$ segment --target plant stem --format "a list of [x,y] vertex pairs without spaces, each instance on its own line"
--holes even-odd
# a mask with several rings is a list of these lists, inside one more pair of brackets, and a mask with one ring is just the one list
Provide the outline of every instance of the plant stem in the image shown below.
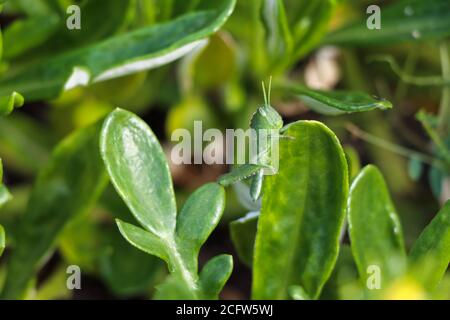
[[[438,129],[439,133],[445,137],[448,133],[450,126],[450,87],[446,86],[443,89],[443,90],[438,121]],[[442,74],[445,81],[450,81],[450,60],[448,48],[447,44],[444,40],[440,46],[440,54],[442,69]]]
[[[416,50],[412,50],[408,55],[404,64],[403,68],[403,72],[406,74],[410,74],[415,71],[414,70],[416,66],[418,58],[418,51]],[[395,101],[399,102],[400,101],[405,97],[408,89],[409,84],[401,80],[401,77],[397,85],[395,92]]]
[[408,158],[414,157],[420,161],[429,165],[437,168],[446,170],[446,165],[442,161],[424,153],[409,149],[379,138],[369,133],[362,130],[358,127],[353,124],[349,123],[345,126],[349,132],[355,136],[367,142],[395,153]]
[[181,256],[175,241],[170,239],[168,242],[170,243],[169,248],[172,265],[175,271],[178,272],[182,279],[191,291],[195,299],[199,299],[196,281],[194,275],[187,269],[186,265]]

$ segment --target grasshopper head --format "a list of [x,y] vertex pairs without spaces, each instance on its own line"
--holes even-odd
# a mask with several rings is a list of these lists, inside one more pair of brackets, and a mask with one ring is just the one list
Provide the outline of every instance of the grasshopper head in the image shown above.
[[272,78],[270,78],[268,91],[268,95],[263,81],[262,86],[264,96],[265,104],[257,109],[257,110],[252,117],[250,125],[251,128],[256,130],[261,129],[274,130],[272,129],[278,130],[283,127],[283,122],[282,118],[279,114],[270,104],[270,98],[271,86]]
[[250,125],[251,128],[256,130],[261,129],[265,129],[269,130],[273,129],[280,130],[283,126],[283,122],[282,118],[276,110],[271,106],[269,104],[259,107],[252,117]]

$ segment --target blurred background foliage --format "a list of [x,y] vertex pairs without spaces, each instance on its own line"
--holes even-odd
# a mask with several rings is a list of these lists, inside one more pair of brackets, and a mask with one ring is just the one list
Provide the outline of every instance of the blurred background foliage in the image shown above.
[[[5,260],[17,244],[17,226],[26,208],[31,188],[37,173],[48,160],[53,147],[72,131],[96,122],[117,107],[134,111],[147,121],[170,155],[170,134],[177,128],[193,129],[193,120],[202,120],[204,128],[247,128],[251,115],[262,102],[261,81],[273,75],[275,84],[271,101],[287,123],[300,119],[319,119],[335,131],[346,149],[353,177],[363,164],[374,162],[383,172],[401,217],[408,248],[450,193],[449,170],[437,164],[448,156],[450,143],[449,127],[436,123],[449,116],[442,111],[450,101],[449,85],[417,85],[399,77],[379,55],[387,55],[397,61],[402,71],[409,75],[441,75],[450,58],[444,42],[450,34],[450,25],[439,25],[442,35],[434,37],[416,33],[400,41],[369,40],[358,42],[357,32],[369,32],[365,26],[367,6],[376,3],[382,7],[382,25],[391,26],[390,16],[383,17],[383,8],[392,3],[408,4],[408,1],[331,0],[323,1],[286,0],[280,1],[238,0],[234,11],[224,27],[210,37],[208,43],[171,64],[67,91],[47,99],[25,99],[25,105],[7,117],[0,118],[0,153],[4,166],[4,180],[14,198],[1,210],[0,221],[7,231],[7,247],[0,266],[0,284],[5,275]],[[153,295],[153,287],[164,279],[165,272],[161,262],[129,246],[116,230],[114,217],[131,217],[125,205],[109,185],[93,209],[69,222],[57,238],[55,252],[48,256],[44,266],[30,285],[26,296],[30,298],[147,298]],[[0,69],[3,74],[28,67],[34,63],[143,27],[170,21],[195,9],[199,0],[116,0],[112,1],[30,0],[12,0],[4,5],[0,21],[3,32],[3,58]],[[325,90],[341,89],[362,91],[392,101],[393,110],[329,117],[313,112],[302,101],[294,99],[276,86],[286,81],[304,84],[311,88]],[[224,174],[229,168],[219,165],[172,165],[171,169],[178,198],[181,203],[193,189]],[[239,201],[240,193],[228,192],[225,217],[201,253],[200,264],[220,252],[234,252],[229,235],[229,222],[246,214],[246,210]],[[357,284],[357,274],[348,248],[344,246],[336,269],[323,294],[323,298],[362,298]],[[251,278],[249,268],[235,257],[235,270],[221,298],[248,298]],[[83,290],[67,292],[65,266],[78,264],[83,272]],[[82,30],[72,32],[65,27],[67,6],[74,3],[81,5]],[[405,279],[392,292],[392,297],[406,288],[412,296],[414,284]],[[450,279],[448,275],[437,298],[450,298]],[[345,33],[341,28],[353,22],[365,29]],[[430,5],[438,5],[443,1],[426,1]],[[439,22],[439,14],[435,12],[434,20]],[[443,17],[450,21],[447,11]],[[128,50],[125,42],[121,50]]]

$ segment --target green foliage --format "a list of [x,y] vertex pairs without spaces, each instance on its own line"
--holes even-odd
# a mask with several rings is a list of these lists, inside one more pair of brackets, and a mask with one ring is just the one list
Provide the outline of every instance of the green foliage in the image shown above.
[[345,155],[335,135],[321,123],[301,121],[288,126],[284,133],[294,139],[282,141],[280,145],[280,168],[278,174],[266,177],[261,214],[258,223],[253,266],[254,270],[252,296],[256,299],[282,299],[287,298],[289,286],[301,285],[311,298],[318,298],[322,288],[330,275],[338,255],[339,237],[344,220],[346,199],[348,191],[348,172]]
[[416,0],[400,0],[381,10],[381,21],[382,25],[381,29],[370,30],[366,24],[366,16],[363,20],[357,21],[331,34],[327,37],[326,42],[331,44],[355,46],[376,45],[385,45],[405,41],[413,41],[436,40],[444,38],[450,35],[450,3],[445,0],[432,0],[428,1]]
[[228,256],[217,257],[209,262],[198,276],[198,255],[201,247],[218,223],[224,209],[225,195],[223,188],[216,184],[206,184],[191,195],[179,213],[177,213],[172,183],[167,163],[162,149],[153,133],[141,119],[129,112],[118,109],[106,119],[101,136],[101,152],[112,183],[143,229],[117,219],[118,228],[126,240],[139,249],[166,261],[170,270],[183,284],[194,298],[216,298],[231,272],[232,262]]
[[[79,265],[84,275],[103,283],[105,294],[120,298],[185,299],[251,298],[258,299],[449,299],[450,225],[450,57],[448,47],[450,3],[446,0],[373,1],[381,7],[381,30],[368,29],[367,1],[311,0],[28,0],[0,1],[2,32],[0,36],[0,153],[5,165],[5,180],[0,160],[0,255],[7,249],[0,266],[1,299],[41,299],[70,298],[74,294],[66,287],[67,265]],[[245,128],[274,131],[280,148],[262,150],[247,164],[231,167],[228,173],[223,165],[176,165],[166,159],[173,146],[168,141],[175,129],[185,129],[195,138],[193,122],[201,120],[203,129]],[[69,4],[81,7],[81,30],[66,28]],[[275,84],[271,100],[270,86],[262,105],[259,83],[273,76]],[[239,265],[232,279],[233,261],[231,255],[216,253],[229,245],[231,239]],[[242,289],[241,276],[252,277],[251,297]],[[268,159],[272,152],[279,152],[279,168],[276,172]],[[244,149],[262,142],[259,136],[247,138]],[[80,297],[92,297],[88,286],[83,286]],[[379,269],[380,288],[372,290]],[[425,214],[438,211],[438,202],[442,207],[434,218]],[[336,45],[331,55],[324,45]],[[440,66],[442,75],[433,75]],[[416,239],[426,221],[428,225]]]
[[[0,78],[0,96],[3,96],[14,90],[19,91],[30,101],[53,98],[59,95],[62,91],[76,87],[119,77],[132,73],[157,67],[169,63],[182,56],[203,43],[201,40],[213,33],[224,23],[233,10],[235,0],[221,0],[220,5],[212,9],[204,1],[198,11],[187,14],[167,23],[146,27],[124,34],[116,36],[90,46],[74,50],[36,63],[26,68]],[[127,43],[127,51],[122,50],[123,43]],[[106,51],[108,55],[107,58],[103,55]]]
[[9,114],[16,108],[23,106],[24,102],[24,98],[18,93],[17,92],[13,92],[10,94],[5,96],[1,96],[0,99],[0,116],[5,116]]
[[416,266],[416,275],[422,282],[425,287],[430,289],[434,289],[443,277],[447,269],[450,262],[450,202],[447,202],[441,210],[425,229],[415,243],[410,252],[410,263]]
[[[449,201],[425,229],[414,244],[408,257],[405,250],[401,224],[397,215],[382,175],[376,167],[370,165],[365,167],[354,181],[350,190],[348,209],[349,231],[352,251],[358,270],[363,285],[368,284],[373,273],[371,267],[376,266],[381,273],[381,291],[375,295],[367,290],[367,297],[373,298],[388,297],[392,290],[400,283],[407,286],[410,278],[421,285],[423,291],[434,292],[443,278],[450,262],[449,247],[450,243],[449,212]],[[412,296],[416,295],[413,291]]]
[[1,297],[10,299],[23,297],[24,292],[29,282],[53,246],[57,237],[70,219],[90,210],[106,184],[106,174],[98,150],[98,139],[101,123],[99,123],[75,133],[64,140],[56,147],[48,163],[41,170],[31,193],[27,208],[21,221],[18,234],[17,245],[9,258],[8,271]]
[[327,115],[338,115],[348,113],[371,111],[376,109],[385,110],[392,108],[392,104],[387,100],[375,98],[365,93],[359,92],[331,91],[327,92],[318,90],[312,90],[305,87],[297,85],[298,86],[288,86],[286,91],[297,96],[311,109],[319,113]]
[[352,252],[361,278],[365,284],[369,275],[370,266],[376,266],[382,270],[382,279],[385,285],[403,271],[406,256],[400,222],[383,178],[381,174],[376,167],[370,166],[366,166],[355,179],[351,187],[348,204],[348,221]]

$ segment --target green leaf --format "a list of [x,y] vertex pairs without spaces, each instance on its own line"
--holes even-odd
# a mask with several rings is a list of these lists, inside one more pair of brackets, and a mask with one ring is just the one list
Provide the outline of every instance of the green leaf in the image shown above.
[[108,234],[108,249],[100,259],[100,272],[102,277],[106,282],[111,290],[117,295],[121,297],[129,297],[146,294],[155,283],[157,279],[162,273],[163,264],[160,260],[137,249],[130,247],[127,241],[115,230],[111,230]]
[[174,193],[167,162],[162,149],[151,129],[139,118],[133,114],[124,110],[118,109],[109,115],[104,124],[101,136],[101,153],[111,180],[114,186],[135,217],[146,230],[117,220],[122,235],[134,246],[150,254],[158,256],[168,263],[169,270],[184,282],[184,286],[190,290],[193,297],[200,298],[202,294],[197,272],[197,263],[199,250],[201,246],[218,223],[223,212],[225,203],[225,193],[223,187],[214,183],[207,184],[196,191],[189,197],[181,211],[177,216]]
[[155,136],[147,124],[130,112],[119,109],[112,113],[105,121],[101,137],[101,151],[110,177],[117,191],[138,221],[149,231],[158,236],[173,233],[175,229],[176,215],[176,203],[168,165],[163,151]]
[[[166,23],[143,28],[124,34],[116,36],[96,44],[41,61],[16,71],[0,79],[0,96],[6,95],[15,90],[19,91],[30,101],[56,97],[63,91],[82,85],[86,85],[157,67],[169,63],[186,54],[204,43],[204,39],[219,29],[225,22],[234,9],[235,0],[220,0],[211,5],[210,1],[204,0],[198,10]],[[126,50],[122,49],[126,43]]]
[[450,262],[450,201],[448,201],[422,233],[416,241],[410,253],[409,260],[415,271],[416,278],[423,280],[423,285],[430,289],[434,289],[439,283],[445,274]]
[[293,44],[292,37],[289,27],[284,5],[282,0],[263,0],[262,2],[261,13],[262,21],[265,27],[266,33],[266,44],[269,58],[272,64],[278,63],[291,54]]
[[180,252],[183,260],[187,262],[186,267],[193,273],[197,273],[197,257],[201,247],[218,224],[225,207],[225,191],[220,185],[213,183],[209,183],[196,190],[188,199],[178,215],[176,223],[176,240],[177,246],[181,249]]
[[58,16],[54,14],[48,14],[50,15],[32,17],[28,19],[18,20],[14,22],[5,30],[3,39],[5,48],[4,55],[6,59],[10,59],[20,55],[42,44],[56,32],[59,25],[60,20]]
[[53,13],[52,1],[46,0],[16,0],[18,6],[29,16],[40,15],[44,15]]
[[22,219],[17,236],[17,245],[11,253],[8,265],[8,272],[3,291],[1,296],[7,299],[20,298],[23,294],[29,281],[45,259],[65,225],[73,218],[90,210],[106,185],[107,177],[98,150],[98,139],[101,126],[97,123],[96,125],[80,130],[62,141],[55,149],[49,161],[39,174],[31,194],[27,209]]
[[131,224],[126,223],[118,219],[116,221],[120,232],[125,239],[131,244],[137,248],[147,253],[158,257],[170,264],[169,253],[165,249],[163,241],[155,235],[141,228],[135,226]]
[[302,101],[311,109],[319,113],[327,115],[338,115],[347,113],[362,112],[378,109],[384,110],[392,108],[392,104],[388,101],[384,99],[379,99],[371,96],[365,93],[353,91],[329,91],[313,90],[300,85],[290,85],[285,88],[286,91],[297,96]]
[[391,5],[381,8],[381,29],[370,30],[367,26],[366,22],[367,16],[360,20],[350,24],[331,34],[325,41],[330,44],[356,46],[379,45],[387,45],[400,42],[431,40],[436,40],[444,38],[450,35],[450,2],[446,0],[431,0],[427,1],[419,0],[402,0],[395,2]]
[[257,228],[257,224],[260,213],[258,212],[250,212],[244,217],[234,221],[230,223],[230,235],[235,249],[240,260],[250,267],[252,266],[255,241]]
[[346,200],[348,191],[348,170],[345,155],[335,134],[321,123],[313,121],[300,121],[286,127],[286,135],[294,138],[280,141],[280,168],[278,174],[265,177],[264,192],[256,239],[253,269],[254,270],[252,296],[256,299],[283,299],[288,297],[288,288],[293,285],[301,285],[312,299],[316,299],[332,271],[338,255],[339,238],[344,221]]
[[[123,0],[109,1],[107,5],[106,0],[91,1],[85,1],[79,4],[81,13],[81,29],[73,30],[69,30],[66,25],[66,16],[57,27],[58,31],[49,38],[44,45],[39,48],[37,52],[32,53],[36,55],[46,55],[58,53],[64,50],[73,50],[76,48],[87,45],[106,38],[122,28],[130,14],[131,5],[133,1],[129,0]],[[104,19],[99,23],[99,16],[109,17]]]
[[[320,42],[327,32],[329,23],[337,6],[338,1],[334,0],[312,1],[307,1],[302,1],[302,3],[297,10],[298,14],[295,18],[295,25],[291,26],[294,40],[294,52],[290,63],[295,63],[313,50]],[[297,3],[301,1],[296,0]]]
[[367,269],[371,266],[377,266],[381,272],[382,287],[403,271],[406,256],[405,251],[401,225],[394,206],[390,197],[386,184],[382,175],[376,167],[370,165],[365,167],[355,179],[351,187],[348,205],[349,234],[350,236],[352,253],[355,259],[359,274],[364,284],[370,275]]
[[345,146],[344,149],[347,160],[349,171],[349,176],[351,182],[359,173],[361,169],[361,161],[358,153],[357,150],[350,146]]
[[203,268],[199,276],[200,286],[203,293],[203,298],[205,299],[214,300],[218,299],[218,296],[226,282],[230,276],[232,272],[233,266],[233,261],[232,256],[228,255],[220,255],[211,259]]
[[0,117],[5,116],[9,114],[16,108],[22,107],[24,103],[24,99],[23,96],[18,93],[14,91],[10,94],[6,94],[2,96],[0,96]]

